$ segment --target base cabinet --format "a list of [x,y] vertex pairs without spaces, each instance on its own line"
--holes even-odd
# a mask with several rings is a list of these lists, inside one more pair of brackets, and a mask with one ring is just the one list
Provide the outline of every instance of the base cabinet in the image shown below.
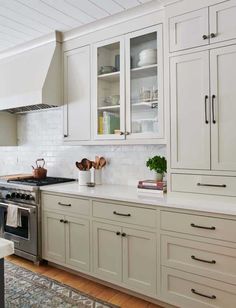
[[113,281],[123,282],[127,287],[141,292],[147,294],[156,294],[156,277],[157,269],[156,246],[156,234],[149,232],[111,225],[98,222],[93,222],[93,237],[94,251],[93,256],[94,272],[99,275],[99,277]]
[[89,263],[89,221],[85,219],[77,218],[46,211],[43,215],[43,258],[54,262],[58,261],[74,267],[79,269],[89,271],[90,268]]

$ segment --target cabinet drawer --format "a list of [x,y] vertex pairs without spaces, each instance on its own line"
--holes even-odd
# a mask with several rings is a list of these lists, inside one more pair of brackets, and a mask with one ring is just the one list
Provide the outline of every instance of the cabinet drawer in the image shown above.
[[236,287],[232,285],[195,275],[186,273],[173,269],[162,267],[162,292],[163,298],[173,303],[179,307],[184,308],[200,308],[210,307],[229,308],[235,308],[236,298]]
[[162,211],[161,214],[161,229],[165,230],[177,232],[199,236],[227,241],[236,242],[236,221],[223,219],[219,218],[208,217],[195,215],[170,212],[166,212]]
[[150,227],[155,227],[157,226],[157,222],[156,211],[151,209],[137,208],[139,207],[124,206],[119,204],[105,203],[97,201],[93,201],[93,216],[96,217],[121,222],[140,225]]
[[162,249],[161,250],[162,255],[161,258],[162,265],[168,266],[170,267],[200,275],[206,276],[210,278],[225,281],[232,284],[236,284],[236,249],[205,243],[162,235],[161,240]]
[[197,175],[187,174],[172,174],[171,178],[172,180],[172,191],[175,192],[194,193],[214,195],[236,196],[236,177],[216,176]]
[[64,196],[51,195],[47,194],[42,194],[42,202],[43,210],[47,210],[66,211],[66,215],[67,213],[69,215],[73,213],[88,216],[90,211],[89,212],[89,208],[90,204],[89,199],[80,198],[76,198]]

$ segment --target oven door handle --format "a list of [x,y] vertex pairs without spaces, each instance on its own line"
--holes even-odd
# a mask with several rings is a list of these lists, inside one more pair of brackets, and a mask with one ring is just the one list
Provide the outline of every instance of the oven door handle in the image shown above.
[[[19,206],[17,205],[18,208],[29,212],[30,214],[31,212],[31,210],[35,208],[31,207],[27,208],[25,207]],[[3,207],[8,208],[8,205],[4,203],[0,202],[0,207],[5,206]]]

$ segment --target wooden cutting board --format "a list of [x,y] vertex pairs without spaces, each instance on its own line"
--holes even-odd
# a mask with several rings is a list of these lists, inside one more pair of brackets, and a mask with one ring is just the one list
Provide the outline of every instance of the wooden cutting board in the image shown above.
[[13,175],[10,175],[0,176],[0,179],[3,180],[7,181],[18,180],[30,179],[33,178],[32,174],[17,174]]

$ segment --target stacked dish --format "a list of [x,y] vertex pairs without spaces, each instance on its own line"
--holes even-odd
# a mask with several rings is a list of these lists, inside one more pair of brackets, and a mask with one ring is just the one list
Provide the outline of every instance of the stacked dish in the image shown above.
[[144,66],[155,64],[157,63],[157,49],[145,49],[139,53],[139,60],[138,65],[139,67]]

